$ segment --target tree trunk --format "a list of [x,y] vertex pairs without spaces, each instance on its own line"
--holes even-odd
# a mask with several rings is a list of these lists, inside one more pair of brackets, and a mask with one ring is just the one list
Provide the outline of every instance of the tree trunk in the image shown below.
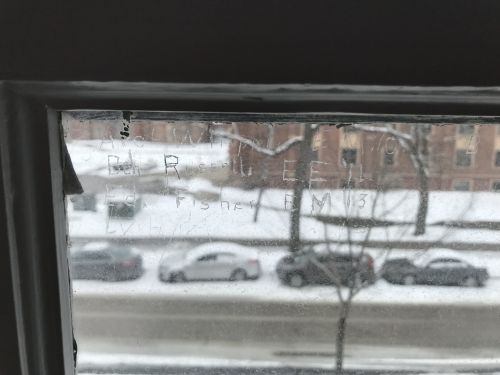
[[[267,183],[268,173],[269,175],[269,170],[270,156],[265,156],[263,163],[263,169],[261,181],[261,187],[260,185],[258,196],[254,213],[253,222],[257,222],[260,210],[262,197]],[[269,123],[268,137],[267,144],[267,148],[270,149],[274,146],[274,125]]]
[[419,197],[419,205],[417,213],[415,230],[414,234],[416,236],[425,234],[426,226],[426,220],[427,216],[429,195],[428,184],[428,177],[422,165],[418,170]]
[[[259,213],[260,211],[261,202],[264,190],[265,190],[265,188],[262,184],[262,186],[260,186],[257,200],[256,205],[254,212],[253,222],[257,222]],[[265,183],[263,182],[262,182],[263,184]]]
[[336,349],[335,353],[336,359],[336,375],[341,375],[343,371],[344,359],[345,336],[346,332],[347,324],[347,320],[349,312],[349,302],[341,302],[340,314],[337,322],[336,343]]
[[311,161],[312,143],[314,131],[311,125],[307,124],[304,127],[304,131],[303,140],[300,144],[299,153],[294,177],[295,179],[292,204],[290,222],[290,239],[289,248],[290,252],[295,252],[299,251],[301,247],[300,230],[300,220],[302,200],[303,191],[307,187],[308,167]]

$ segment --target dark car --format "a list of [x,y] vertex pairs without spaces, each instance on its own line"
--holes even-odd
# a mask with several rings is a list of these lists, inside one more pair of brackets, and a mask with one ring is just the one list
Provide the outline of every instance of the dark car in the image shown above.
[[[281,281],[286,284],[295,287],[301,287],[307,284],[318,284],[335,285],[337,279],[343,285],[363,284],[362,283],[372,284],[375,279],[373,258],[367,254],[360,255],[331,252],[317,252],[310,250],[286,256],[279,261],[276,267],[276,271]],[[325,272],[324,267],[329,271]],[[319,263],[325,267],[317,265]]]
[[465,261],[457,258],[438,258],[430,261],[422,266],[416,266],[413,262],[406,258],[399,258],[386,261],[383,266],[382,271],[382,277],[389,282],[407,285],[421,284],[434,285],[456,285],[472,287],[475,286],[483,286],[485,282],[489,277],[487,270],[484,268],[478,268],[471,265]]
[[70,258],[70,265],[72,278],[77,279],[93,279],[113,281],[138,278],[143,274],[142,257],[129,247],[108,243],[89,243],[81,248],[72,250]]

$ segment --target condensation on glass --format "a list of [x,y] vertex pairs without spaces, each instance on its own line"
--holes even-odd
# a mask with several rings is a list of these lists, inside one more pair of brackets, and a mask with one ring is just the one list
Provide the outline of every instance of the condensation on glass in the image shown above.
[[296,368],[339,373],[346,368],[370,372],[380,368],[413,369],[417,366],[460,370],[491,366],[500,346],[500,253],[498,249],[500,224],[500,177],[499,173],[500,133],[494,125],[367,124],[257,123],[174,121],[116,113],[66,112],[62,117],[65,141],[85,193],[67,198],[70,243],[68,249],[72,281],[75,336],[79,345],[79,373],[95,371],[149,373],[154,369],[168,373],[194,368],[215,371],[272,373]]

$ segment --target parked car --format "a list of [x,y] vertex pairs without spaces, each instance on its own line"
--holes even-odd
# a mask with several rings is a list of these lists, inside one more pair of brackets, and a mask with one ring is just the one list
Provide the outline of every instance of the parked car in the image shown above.
[[159,268],[159,277],[160,281],[177,282],[192,280],[228,280],[239,281],[249,279],[257,279],[260,275],[260,264],[257,250],[252,248],[232,243],[218,242],[202,244],[193,250],[173,254],[163,259]]
[[382,270],[382,277],[389,282],[407,285],[421,284],[434,285],[457,285],[470,287],[479,286],[483,286],[489,277],[487,269],[475,267],[461,259],[448,257],[432,259],[422,265],[418,265],[406,258],[398,258],[389,260],[384,263]]
[[[342,285],[349,285],[366,283],[371,284],[375,282],[374,263],[373,258],[367,254],[351,254],[336,252],[329,252],[325,251],[319,252],[311,249],[298,253],[285,256],[277,263],[276,270],[278,276],[282,282],[293,287],[301,287],[307,284],[326,284],[335,285],[336,281],[332,276],[338,277],[338,279]],[[323,267],[318,266],[318,262],[325,266],[329,271],[328,273],[324,271]]]
[[106,242],[89,243],[80,248],[73,249],[70,254],[70,266],[72,278],[77,279],[93,279],[113,281],[138,278],[144,273],[143,264],[141,255],[136,252],[129,247]]

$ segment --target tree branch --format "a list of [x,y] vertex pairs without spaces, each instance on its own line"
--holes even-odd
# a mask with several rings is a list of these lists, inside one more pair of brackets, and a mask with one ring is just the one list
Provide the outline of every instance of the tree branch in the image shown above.
[[392,127],[380,126],[376,126],[360,124],[352,124],[351,127],[355,129],[362,130],[367,132],[380,133],[391,135],[396,138],[398,139],[402,139],[406,141],[411,143],[412,139],[411,135],[408,134],[397,130]]
[[243,137],[238,134],[231,133],[226,131],[212,131],[212,135],[222,137],[228,139],[237,141],[241,143],[250,147],[257,152],[271,157],[275,157],[289,150],[293,146],[303,141],[303,137],[299,136],[293,137],[289,139],[285,142],[272,149],[265,148],[260,146],[251,140],[247,138]]

